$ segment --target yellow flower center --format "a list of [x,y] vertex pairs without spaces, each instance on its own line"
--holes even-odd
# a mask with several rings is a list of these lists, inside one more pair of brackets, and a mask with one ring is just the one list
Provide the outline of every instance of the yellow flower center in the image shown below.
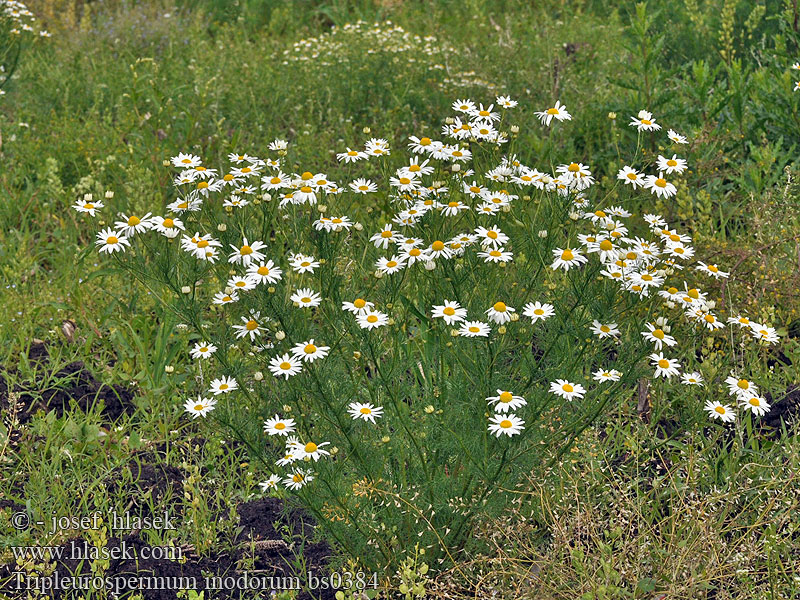
[[208,182],[204,181],[202,181],[198,183],[197,188],[200,189],[204,189],[208,188]]
[[554,108],[550,108],[545,112],[549,115],[558,115],[559,113],[558,109]]
[[678,290],[674,287],[669,287],[671,288],[668,288],[667,292],[671,295],[677,294]]
[[354,306],[359,309],[363,308],[366,304],[366,301],[360,298],[357,298],[353,303]]
[[480,187],[476,186],[470,186],[469,190],[473,193],[478,194],[476,193],[480,193],[481,189]]
[[749,404],[756,407],[760,406],[760,399],[756,397],[755,397],[748,399]]
[[493,305],[493,309],[497,312],[506,312],[507,308],[506,304],[500,301]]
[[246,324],[245,326],[248,331],[252,331],[258,328],[258,324],[254,319],[250,319]]
[[307,354],[312,354],[316,352],[317,351],[317,347],[313,344],[307,344],[304,348],[304,352]]
[[208,351],[208,347],[206,346],[204,346],[199,349],[199,351],[202,353],[204,353]]
[[129,226],[135,226],[139,224],[140,224],[141,220],[136,216],[130,216],[127,222]]
[[726,412],[724,407],[722,406],[718,406],[714,408],[715,412],[716,412],[721,415],[724,415],[725,413]]
[[575,257],[573,253],[570,249],[567,249],[563,251],[561,256],[561,260],[566,261],[570,261],[574,259]]
[[658,328],[660,329],[655,329],[652,333],[653,337],[654,337],[658,339],[663,340],[665,336],[665,332],[662,329]]
[[292,365],[288,361],[284,361],[280,363],[279,368],[285,371],[291,369]]
[[366,185],[362,185],[358,186],[358,188],[359,190],[364,191],[368,190],[370,188]]
[[313,178],[313,174],[307,171],[303,173],[302,172],[301,178],[303,181],[307,181]]
[[230,387],[226,384],[222,384],[218,387],[220,387],[220,390],[224,390],[229,388]]
[[487,231],[486,236],[492,239],[496,239],[498,238],[498,234],[496,231],[493,230]]
[[274,185],[281,183],[281,178],[277,177],[273,177],[270,179],[270,183]]
[[310,193],[313,191],[311,187],[307,186],[304,186],[300,188],[300,191],[304,193]]
[[608,240],[603,240],[600,244],[599,246],[601,250],[605,251],[609,251],[613,249],[613,244]]
[[309,303],[311,302],[311,298],[306,296],[304,297],[302,297],[301,300],[302,303]]
[[285,423],[281,422],[279,422],[274,425],[274,427],[275,429],[280,430],[284,430],[286,427]]
[[656,186],[663,188],[665,188],[667,184],[666,180],[662,178],[658,178],[654,182]]
[[106,242],[106,243],[110,245],[117,244],[119,241],[117,237],[112,235],[112,236],[107,237]]
[[419,143],[423,146],[426,146],[431,144],[431,139],[427,137],[422,137],[424,138],[421,138]]
[[233,180],[234,178],[235,177],[231,174],[230,173],[223,175],[223,180],[227,182],[229,182]]
[[507,419],[503,419],[499,424],[501,428],[506,429],[511,428],[513,425],[511,421]]
[[204,405],[200,404],[196,404],[194,407],[194,410],[199,412],[201,411],[205,408]]
[[174,226],[174,220],[170,218],[167,218],[163,220],[162,225],[164,228],[173,228]]
[[664,359],[660,359],[658,362],[658,366],[662,369],[666,369],[669,368],[670,364],[668,360]]
[[562,390],[568,393],[570,393],[574,391],[574,387],[570,384],[567,383],[562,386]]
[[366,407],[361,407],[359,411],[362,414],[367,415],[372,414],[372,410],[369,408],[365,406]]
[[641,123],[648,126],[652,124],[652,121],[647,119],[641,119]]
[[706,314],[704,317],[704,320],[709,323],[713,323],[715,322],[715,318],[714,316],[710,314]]
[[[568,169],[569,172],[574,173],[579,172],[580,168],[578,164],[573,162],[569,164]],[[597,212],[601,212],[603,211],[599,211]],[[605,216],[604,214],[601,216]],[[600,216],[602,215],[597,215]]]
[[416,248],[413,248],[408,252],[409,256],[415,257],[420,256],[421,252],[420,250]]
[[410,183],[411,181],[411,179],[406,177],[402,177],[397,180],[403,185],[406,185]]
[[253,249],[248,245],[243,245],[240,249],[240,254],[243,255],[248,255],[253,253]]
[[498,250],[494,250],[489,252],[489,254],[493,257],[499,257],[501,256],[501,252],[497,251]]
[[478,333],[480,330],[480,328],[476,326],[471,326],[467,329],[472,333]]
[[191,159],[185,158],[180,161],[184,164],[190,164],[192,162]]
[[386,265],[389,268],[393,268],[399,264],[395,261],[391,260],[387,262]]
[[666,164],[671,167],[677,166],[677,161],[673,159],[668,159],[670,160],[667,160]]
[[631,180],[636,180],[637,178],[637,174],[633,172],[629,172],[628,174],[627,172],[627,177]]
[[500,402],[505,403],[509,403],[512,401],[513,397],[512,393],[511,393],[507,391],[503,391],[499,396],[499,398]]
[[257,273],[262,276],[266,276],[270,274],[270,269],[265,266],[261,266],[257,269]]
[[601,325],[600,328],[601,331],[605,333],[607,333],[610,331],[610,327],[607,325]]
[[455,314],[455,309],[449,306],[443,309],[443,313],[446,315],[451,316]]
[[749,389],[749,381],[745,379],[742,379],[737,382],[737,386],[741,389],[745,390]]
[[699,293],[697,289],[693,288],[689,290],[688,289],[687,295],[694,299],[699,299]]
[[304,480],[304,476],[300,473],[295,473],[292,478],[293,482],[298,483],[302,483]]
[[440,251],[444,249],[445,245],[442,241],[434,241],[432,245],[432,249],[435,251]]
[[369,315],[366,320],[370,323],[374,323],[378,321],[378,317],[375,315]]

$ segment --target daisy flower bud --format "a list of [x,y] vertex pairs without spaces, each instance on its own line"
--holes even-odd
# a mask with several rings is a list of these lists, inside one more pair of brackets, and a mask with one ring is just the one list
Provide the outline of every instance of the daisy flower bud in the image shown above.
[[170,365],[166,365],[165,368],[165,372],[169,374],[174,372],[174,367]]
[[114,192],[110,190],[109,190],[105,192],[105,197],[106,199],[110,199],[114,197]]
[[275,336],[277,340],[282,341],[284,338],[285,340],[286,335],[284,331],[279,331],[277,332],[276,332]]
[[460,164],[456,164],[458,163],[452,165],[451,170],[454,172],[458,172],[462,169],[461,168]]
[[519,132],[519,126],[515,125],[512,125],[510,128],[511,133],[514,134],[515,134]]
[[217,225],[217,230],[221,232],[225,232],[227,230],[227,226],[225,223],[221,223]]
[[255,381],[262,381],[264,376],[262,372],[260,371],[256,371],[253,376]]
[[181,289],[181,293],[186,294],[190,294],[192,290],[193,289],[189,286],[182,286]]

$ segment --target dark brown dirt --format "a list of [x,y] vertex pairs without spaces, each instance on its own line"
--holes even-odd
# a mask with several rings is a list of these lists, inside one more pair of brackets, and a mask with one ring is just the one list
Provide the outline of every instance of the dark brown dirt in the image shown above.
[[782,394],[774,396],[769,393],[765,393],[765,398],[771,406],[771,411],[759,419],[759,425],[762,432],[776,438],[780,436],[784,426],[790,435],[800,427],[800,384],[793,384]]
[[[135,410],[133,390],[121,385],[108,385],[97,380],[82,361],[75,361],[57,370],[50,368],[50,357],[45,343],[31,344],[28,355],[28,360],[36,365],[37,371],[36,381],[13,385],[10,390],[8,381],[0,369],[0,410],[6,410],[10,407],[9,396],[12,391],[24,407],[18,415],[20,423],[27,423],[39,408],[47,412],[54,410],[60,416],[73,405],[86,412],[99,403],[101,407],[101,414],[107,423],[112,423],[125,414],[131,414]],[[48,380],[55,383],[47,385]]]
[[183,472],[175,466],[165,464],[141,462],[139,458],[135,456],[128,464],[113,470],[107,480],[107,487],[110,494],[118,491],[121,486],[126,486],[125,494],[130,497],[132,511],[141,516],[149,515],[149,506],[157,504],[168,498],[180,500],[176,502],[171,502],[170,512],[179,512],[182,506],[180,501],[183,493]]

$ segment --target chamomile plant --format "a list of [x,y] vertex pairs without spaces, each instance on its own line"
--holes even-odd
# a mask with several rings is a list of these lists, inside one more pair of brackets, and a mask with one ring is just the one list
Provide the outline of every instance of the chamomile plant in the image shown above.
[[[95,247],[123,272],[140,280],[196,331],[196,342],[185,350],[204,377],[184,392],[186,421],[207,422],[246,442],[263,468],[264,493],[295,496],[325,526],[331,539],[375,569],[399,564],[406,548],[419,542],[433,562],[450,562],[469,541],[475,518],[501,507],[520,476],[569,448],[572,440],[611,406],[636,407],[636,392],[646,380],[652,392],[691,398],[699,426],[735,427],[741,417],[758,418],[770,409],[760,385],[747,379],[747,356],[778,340],[774,329],[739,314],[719,315],[705,284],[728,275],[723,265],[698,261],[690,236],[655,212],[633,215],[633,207],[675,195],[675,182],[690,162],[678,153],[686,138],[669,128],[675,150],[647,164],[620,164],[614,206],[598,191],[591,166],[577,157],[531,156],[520,143],[513,112],[527,109],[538,117],[526,121],[550,134],[567,136],[575,116],[555,97],[548,107],[525,107],[506,96],[482,102],[457,97],[438,131],[410,131],[405,140],[366,136],[361,147],[332,148],[335,164],[311,165],[282,138],[265,148],[231,152],[224,164],[207,165],[201,156],[183,151],[165,161],[174,185],[164,191],[166,209],[151,208],[153,215],[133,215],[125,206],[115,225],[99,231]],[[709,337],[736,344],[726,363],[702,364],[697,348]],[[658,118],[645,109],[630,117],[631,132],[663,135]]]

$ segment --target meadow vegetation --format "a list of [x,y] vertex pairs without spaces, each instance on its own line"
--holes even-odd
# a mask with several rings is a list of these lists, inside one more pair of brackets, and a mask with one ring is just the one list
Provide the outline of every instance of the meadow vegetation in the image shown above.
[[[41,528],[13,529],[11,513],[74,515],[144,506],[153,514],[167,506],[183,515],[179,530],[147,532],[148,543],[192,548],[199,557],[236,549],[236,506],[268,496],[310,513],[319,526],[312,532],[283,532],[297,555],[291,569],[304,573],[303,548],[326,541],[331,569],[375,572],[387,598],[800,598],[800,367],[800,167],[795,160],[800,133],[800,15],[793,1],[495,2],[488,0],[108,1],[36,0],[31,33],[6,20],[0,33],[0,186],[0,269],[1,529],[3,546],[64,543]],[[133,499],[132,459],[181,472],[174,487]],[[47,573],[53,566],[4,552],[2,561],[28,573]],[[59,392],[80,385],[85,392],[74,405]]]

